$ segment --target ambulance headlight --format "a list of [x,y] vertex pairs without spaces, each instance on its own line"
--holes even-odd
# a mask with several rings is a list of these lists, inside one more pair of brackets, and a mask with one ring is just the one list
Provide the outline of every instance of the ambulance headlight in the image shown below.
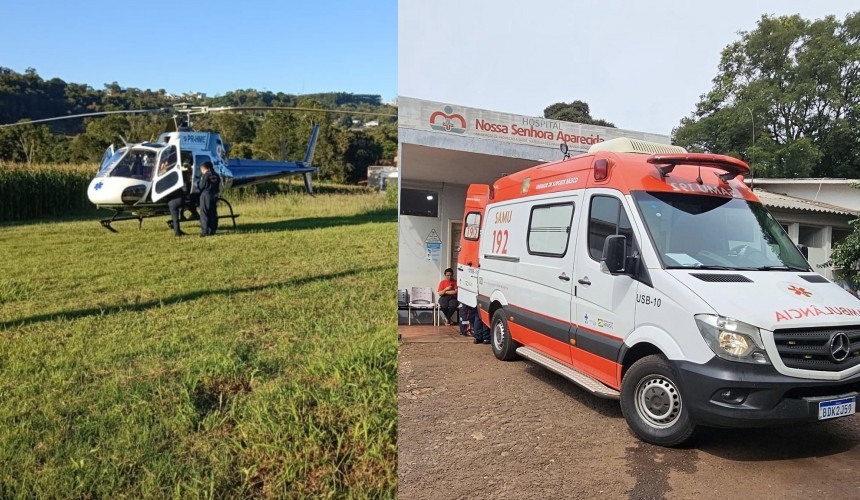
[[727,317],[705,314],[695,315],[696,323],[705,341],[714,353],[721,358],[733,361],[761,364],[769,364],[770,362],[761,338],[760,330],[756,327]]

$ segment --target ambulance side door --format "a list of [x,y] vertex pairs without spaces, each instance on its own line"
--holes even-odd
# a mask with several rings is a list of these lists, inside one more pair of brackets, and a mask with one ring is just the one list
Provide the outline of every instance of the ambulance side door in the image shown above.
[[525,247],[518,271],[521,288],[527,291],[520,296],[519,325],[533,332],[531,346],[567,364],[571,362],[569,345],[572,305],[573,279],[573,262],[576,249],[576,239],[571,237],[580,196],[569,194],[562,197],[555,197],[529,203],[522,215],[528,220],[524,227]]
[[583,216],[579,230],[579,237],[583,240],[578,247],[575,266],[574,283],[576,294],[575,332],[571,347],[572,364],[578,369],[612,386],[618,386],[618,357],[624,339],[633,329],[636,300],[639,282],[628,275],[610,275],[601,264],[605,239],[611,235],[625,235],[628,257],[638,247],[636,234],[631,225],[626,198],[619,191],[603,188],[587,189],[583,202]]

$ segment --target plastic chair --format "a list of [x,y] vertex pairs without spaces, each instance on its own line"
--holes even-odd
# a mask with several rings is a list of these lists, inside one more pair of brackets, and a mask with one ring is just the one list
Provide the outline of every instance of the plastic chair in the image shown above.
[[438,326],[439,322],[438,313],[438,305],[435,301],[433,292],[430,287],[412,287],[410,295],[411,298],[408,303],[408,324],[411,325],[412,310],[431,310],[433,314],[433,322],[434,326]]
[[409,314],[408,312],[409,306],[408,293],[407,289],[399,289],[397,297],[398,323],[401,324],[400,311],[407,311],[407,315]]
[[409,303],[408,297],[408,293],[407,289],[399,289],[397,297],[398,305],[398,310],[404,310],[408,309]]

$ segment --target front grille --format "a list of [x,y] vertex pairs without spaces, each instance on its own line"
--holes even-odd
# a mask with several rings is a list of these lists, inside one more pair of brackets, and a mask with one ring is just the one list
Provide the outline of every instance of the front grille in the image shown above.
[[[773,335],[777,350],[782,361],[787,367],[799,369],[836,372],[845,370],[860,364],[860,325],[853,325],[844,327],[817,329],[788,329],[776,330]],[[843,332],[848,336],[850,344],[848,357],[841,362],[837,362],[832,359],[830,353],[830,340],[838,332]]]
[[708,274],[691,273],[691,276],[707,282],[719,282],[723,283],[730,282],[752,282],[752,280],[740,274],[729,274],[707,273]]
[[826,397],[830,398],[853,393],[860,393],[860,382],[841,383],[834,381],[822,384],[816,383],[815,385],[796,387],[785,392],[784,397],[793,399],[806,398],[819,398]]

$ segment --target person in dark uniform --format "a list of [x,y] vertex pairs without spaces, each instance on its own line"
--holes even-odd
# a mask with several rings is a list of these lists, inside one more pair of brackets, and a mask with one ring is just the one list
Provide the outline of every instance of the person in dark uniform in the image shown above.
[[174,235],[178,237],[186,235],[187,234],[180,229],[180,221],[185,199],[185,187],[173,193],[168,201],[168,206],[171,214],[172,224]]
[[207,161],[200,165],[201,176],[198,182],[198,186],[200,193],[200,211],[201,237],[214,235],[217,229],[217,200],[220,189],[220,178],[214,170],[211,162]]
[[483,322],[480,317],[480,310],[476,308],[473,313],[475,313],[472,318],[472,323],[471,327],[473,336],[473,343],[477,344],[481,343],[486,344],[491,344],[491,331]]

